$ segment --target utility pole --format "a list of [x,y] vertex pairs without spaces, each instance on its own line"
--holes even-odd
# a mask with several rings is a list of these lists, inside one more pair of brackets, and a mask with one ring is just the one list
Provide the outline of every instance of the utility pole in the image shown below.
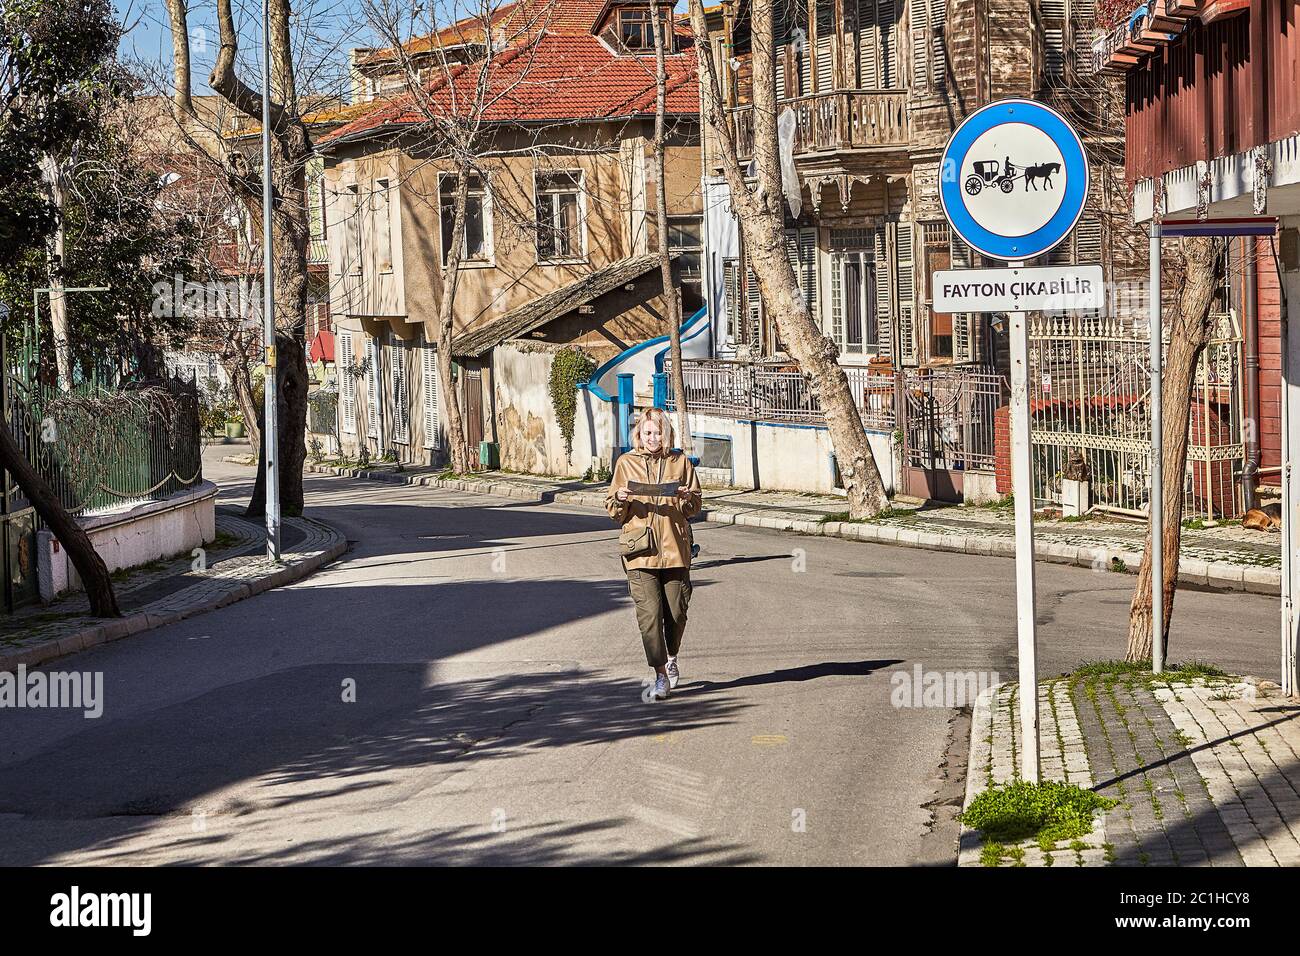
[[274,286],[272,240],[272,212],[273,192],[271,178],[270,104],[272,95],[269,29],[269,0],[262,0],[262,196],[263,228],[263,327],[265,362],[264,398],[265,416],[263,435],[265,478],[265,507],[268,557],[278,562],[281,558],[281,527],[278,463],[276,330],[273,297]]

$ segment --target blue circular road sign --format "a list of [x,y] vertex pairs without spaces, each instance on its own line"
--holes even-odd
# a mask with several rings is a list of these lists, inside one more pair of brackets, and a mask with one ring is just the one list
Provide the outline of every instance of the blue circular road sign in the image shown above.
[[939,172],[941,204],[952,228],[970,248],[988,257],[1006,261],[1028,260],[1051,250],[1068,236],[1083,212],[1090,187],[1087,154],[1078,133],[1062,115],[1046,105],[1027,99],[1006,99],[987,105],[966,118],[953,134],[943,154]]

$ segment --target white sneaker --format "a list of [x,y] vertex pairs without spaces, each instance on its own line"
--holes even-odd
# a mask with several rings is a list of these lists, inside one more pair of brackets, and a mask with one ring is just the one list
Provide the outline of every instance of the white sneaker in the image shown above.
[[657,675],[652,696],[652,700],[661,700],[666,699],[669,695],[670,686],[668,677],[664,675]]
[[670,688],[675,689],[680,679],[680,672],[676,658],[670,658],[666,664],[666,671]]

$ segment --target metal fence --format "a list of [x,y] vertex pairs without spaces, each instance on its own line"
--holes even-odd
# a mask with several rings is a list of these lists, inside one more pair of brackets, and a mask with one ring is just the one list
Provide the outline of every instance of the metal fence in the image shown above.
[[[1078,316],[1035,316],[1030,325],[1030,397],[1035,495],[1041,501],[1060,502],[1062,480],[1073,473],[1087,474],[1093,504],[1136,514],[1147,512],[1150,472],[1149,340],[1143,327],[1132,328],[1114,317]],[[1232,517],[1240,513],[1241,499],[1235,479],[1245,452],[1242,436],[1241,338],[1232,315],[1218,315],[1216,333],[1198,366],[1190,425],[1185,510],[1191,516]]]
[[[112,390],[83,386],[71,392],[29,387],[19,380],[9,380],[8,420],[18,448],[50,485],[70,514],[84,515],[113,510],[134,502],[163,499],[202,480],[202,471],[197,392],[193,384],[174,379],[160,384]],[[29,506],[21,492],[4,476],[10,512]]]
[[908,465],[933,470],[944,469],[957,471],[994,470],[996,457],[995,412],[1006,401],[1007,387],[1004,377],[991,368],[976,366],[949,366],[928,369],[910,368],[904,370],[904,391],[907,408],[904,442],[905,460]]
[[[737,361],[683,359],[682,372],[688,407],[694,413],[746,420],[816,424],[825,424],[824,413],[804,374],[788,364],[768,364]],[[895,427],[894,375],[875,374],[862,367],[845,367],[850,390],[867,430],[890,431]],[[665,359],[665,370],[668,374],[667,408],[676,409],[670,359]]]

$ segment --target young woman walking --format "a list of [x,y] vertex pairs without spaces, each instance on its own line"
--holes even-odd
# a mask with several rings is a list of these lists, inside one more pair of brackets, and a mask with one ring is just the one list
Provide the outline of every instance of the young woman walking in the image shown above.
[[[654,669],[656,676],[651,699],[665,699],[681,678],[677,658],[685,628],[691,592],[690,569],[692,540],[688,520],[702,509],[701,487],[692,464],[680,450],[672,450],[673,430],[671,420],[661,408],[649,408],[639,419],[633,437],[634,448],[618,458],[605,502],[610,516],[621,525],[620,548],[648,664]],[[676,484],[676,494],[658,494],[635,486]]]

